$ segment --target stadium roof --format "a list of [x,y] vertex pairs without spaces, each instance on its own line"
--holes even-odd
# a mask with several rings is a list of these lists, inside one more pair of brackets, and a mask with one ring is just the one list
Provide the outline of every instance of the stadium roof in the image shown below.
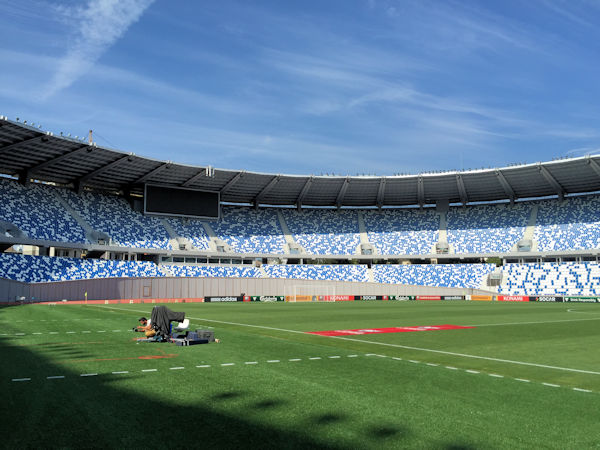
[[142,195],[144,183],[193,188],[221,192],[221,201],[259,205],[353,207],[379,207],[435,204],[439,202],[460,203],[485,202],[554,196],[600,191],[600,155],[589,156],[491,169],[395,176],[326,176],[270,174],[185,165],[152,159],[103,147],[80,140],[54,134],[24,123],[12,121],[0,115],[0,173],[18,177],[23,183],[32,179],[71,186],[78,190],[88,187],[95,189],[128,192]]

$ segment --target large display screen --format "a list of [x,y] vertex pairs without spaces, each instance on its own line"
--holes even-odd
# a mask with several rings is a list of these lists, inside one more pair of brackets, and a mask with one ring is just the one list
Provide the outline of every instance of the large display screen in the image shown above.
[[144,201],[144,213],[154,215],[180,216],[207,219],[219,219],[220,205],[220,196],[219,192],[211,192],[185,188],[180,188],[145,184]]

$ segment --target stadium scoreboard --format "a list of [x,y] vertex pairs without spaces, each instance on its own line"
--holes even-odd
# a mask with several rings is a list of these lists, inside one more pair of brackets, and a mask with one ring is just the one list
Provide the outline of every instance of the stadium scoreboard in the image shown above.
[[220,193],[187,188],[172,187],[157,185],[146,184],[144,188],[144,214],[153,215],[176,216],[218,220],[220,216]]

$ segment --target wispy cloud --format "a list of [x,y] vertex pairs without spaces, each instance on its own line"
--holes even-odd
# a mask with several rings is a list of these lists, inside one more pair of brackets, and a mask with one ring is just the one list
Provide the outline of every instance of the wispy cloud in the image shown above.
[[57,70],[43,96],[48,98],[68,87],[80,77],[90,70],[107,49],[111,47],[118,39],[122,37],[129,27],[137,21],[154,0],[89,0],[85,6],[67,7],[63,6],[56,8],[69,22],[76,25],[75,36],[64,57],[59,61]]

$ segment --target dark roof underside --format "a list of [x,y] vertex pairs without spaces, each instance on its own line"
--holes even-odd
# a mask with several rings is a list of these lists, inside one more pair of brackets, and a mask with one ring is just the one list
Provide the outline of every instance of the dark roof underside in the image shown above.
[[454,203],[485,202],[554,196],[600,191],[600,155],[485,170],[383,177],[304,176],[268,174],[190,166],[164,161],[155,160],[98,146],[81,140],[55,136],[51,133],[0,117],[0,173],[26,180],[32,179],[72,186],[77,189],[87,187],[98,190],[127,192],[142,195],[144,183],[186,187],[221,192],[221,202],[292,206],[367,207],[401,206],[435,204],[440,201]]

